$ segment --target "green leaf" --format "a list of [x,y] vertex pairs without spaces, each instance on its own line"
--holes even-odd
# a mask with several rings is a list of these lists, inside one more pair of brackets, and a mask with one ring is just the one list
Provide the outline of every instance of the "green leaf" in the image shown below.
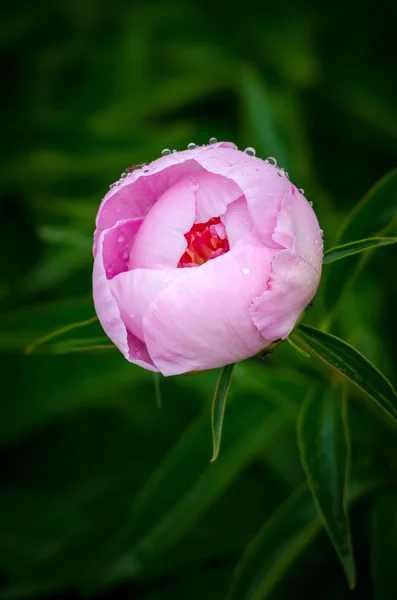
[[318,532],[321,526],[318,515],[307,486],[303,485],[299,488],[282,504],[265,524],[248,546],[235,571],[231,588],[227,597],[228,600],[262,600],[269,597],[270,593],[292,563]]
[[[375,184],[363,198],[354,208],[345,221],[338,239],[339,244],[345,244],[355,240],[362,240],[378,236],[385,233],[389,229],[397,210],[397,169],[391,171]],[[361,268],[367,257],[353,256],[339,265],[335,265],[327,269],[324,295],[325,307],[327,312],[335,311],[342,296],[353,278]]]
[[310,358],[310,355],[304,350],[303,350],[300,346],[296,345],[288,336],[287,341],[294,349],[297,353],[305,357],[306,358]]
[[[123,523],[122,529],[114,532],[114,540],[104,548],[103,565],[107,572],[105,576],[111,580],[129,575],[124,570],[130,571],[133,565],[139,564],[140,568],[159,569],[159,557],[184,538],[196,523],[199,518],[229,486],[232,481],[255,455],[262,452],[266,446],[293,424],[296,415],[289,414],[267,403],[262,391],[261,396],[247,392],[244,397],[231,395],[228,407],[228,426],[223,433],[222,452],[216,463],[209,463],[207,451],[210,440],[207,415],[203,416],[188,428],[180,440],[159,466],[147,484],[137,496],[130,520]],[[124,553],[130,552],[124,561],[117,560]]]
[[349,256],[377,247],[389,245],[397,243],[397,238],[391,237],[393,238],[370,238],[353,242],[352,242],[335,247],[325,252],[323,259],[323,264],[328,264]]
[[322,393],[317,392],[308,395],[302,407],[298,423],[298,439],[301,459],[312,495],[323,522],[341,562],[351,589],[355,588],[355,569],[348,517],[346,493],[349,475],[350,447],[345,400],[343,396],[342,387],[325,389]]
[[219,453],[222,433],[225,408],[234,364],[224,366],[222,369],[219,376],[216,389],[213,399],[211,417],[212,431],[213,445],[213,454],[210,462],[214,462],[217,458]]
[[[0,348],[9,351],[23,351],[27,347],[36,344],[38,340],[47,336],[55,331],[63,328],[70,323],[88,321],[92,318],[92,325],[89,330],[91,338],[91,332],[98,336],[103,335],[103,331],[99,324],[95,322],[93,317],[94,309],[92,295],[81,297],[64,299],[64,300],[25,308],[4,313],[0,317]],[[80,329],[86,335],[85,327]],[[74,336],[79,332],[79,328],[76,329]]]
[[46,353],[55,354],[65,354],[73,352],[104,350],[115,349],[114,345],[110,343],[106,336],[71,339],[63,340],[59,343],[49,345],[48,342],[51,342],[55,339],[63,336],[68,333],[77,329],[84,328],[98,322],[97,316],[93,316],[88,319],[67,325],[47,334],[31,343],[25,350],[25,354],[31,354],[35,352],[44,345]]
[[252,68],[246,68],[243,73],[241,85],[244,125],[243,130],[249,132],[250,140],[250,144],[254,145],[258,153],[264,158],[267,156],[275,156],[279,165],[288,170],[292,168],[287,153],[275,122],[274,114],[274,110],[264,83],[256,71]]
[[372,559],[372,569],[375,591],[375,596],[376,600],[395,600],[397,596],[396,562],[397,552],[397,492],[393,490],[383,494],[376,499],[374,511],[373,536]]
[[396,394],[391,384],[377,368],[353,347],[337,337],[306,325],[300,324],[297,329],[298,334],[314,352],[323,360],[343,375],[362,390],[371,398],[393,419],[397,420],[397,399]]
[[[235,570],[232,584],[226,600],[265,600],[271,596],[273,590],[287,572],[289,568],[318,533],[321,529],[321,520],[314,504],[310,493],[306,485],[302,485],[294,491],[290,497],[277,509],[253,539],[246,549]],[[349,502],[353,503],[365,494],[371,491],[380,484],[380,480],[376,478],[372,479],[366,478],[362,483],[358,481],[352,485],[349,495]]]

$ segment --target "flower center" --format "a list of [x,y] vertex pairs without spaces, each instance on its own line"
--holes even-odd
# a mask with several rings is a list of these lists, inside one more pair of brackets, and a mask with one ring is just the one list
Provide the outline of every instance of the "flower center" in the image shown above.
[[209,260],[217,257],[229,251],[230,249],[228,240],[226,234],[226,230],[219,217],[215,217],[204,223],[194,224],[188,233],[184,234],[188,245],[185,252],[179,260],[178,267],[189,267],[200,266]]

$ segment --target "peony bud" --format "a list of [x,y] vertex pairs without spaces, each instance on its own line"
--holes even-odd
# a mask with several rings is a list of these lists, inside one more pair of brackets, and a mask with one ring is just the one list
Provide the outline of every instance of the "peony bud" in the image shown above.
[[129,361],[166,376],[218,367],[253,356],[277,340],[288,336],[306,305],[312,300],[320,281],[322,262],[322,236],[314,211],[301,193],[288,179],[284,171],[267,161],[237,150],[232,143],[211,143],[211,145],[165,154],[150,164],[129,171],[110,190],[103,200],[98,212],[95,230],[93,288],[96,311],[104,330]]

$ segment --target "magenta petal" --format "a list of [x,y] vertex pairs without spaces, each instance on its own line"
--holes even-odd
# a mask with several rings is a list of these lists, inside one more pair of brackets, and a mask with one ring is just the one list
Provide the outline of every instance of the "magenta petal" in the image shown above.
[[[100,322],[106,334],[120,350],[129,361],[153,371],[158,371],[148,353],[146,346],[143,342],[128,331],[121,317],[118,305],[110,289],[111,283],[107,276],[104,263],[103,257],[108,251],[107,245],[108,237],[111,245],[117,225],[112,229],[104,231],[99,238],[97,252],[94,264],[93,277],[93,295],[96,312]],[[125,222],[121,224],[124,229]]]
[[176,268],[179,260],[185,251],[187,244],[184,234],[190,230],[194,222],[195,214],[195,196],[190,186],[190,178],[184,178],[166,191],[152,208],[146,217],[136,237],[130,256],[129,268],[169,269]]
[[150,354],[155,364],[164,375],[173,375],[190,371],[214,368],[252,356],[269,343],[259,333],[247,312],[253,297],[261,294],[266,287],[274,251],[263,248],[253,248],[249,246],[237,246],[235,249],[194,269],[180,269],[182,275],[168,288],[162,292],[150,306],[143,320],[144,337]]
[[315,269],[303,259],[287,250],[281,250],[276,254],[272,264],[272,271],[268,283],[268,289],[261,295],[253,300],[249,312],[255,325],[264,337],[271,340],[284,339],[289,335],[300,315],[315,294],[319,281],[319,275]]
[[108,230],[103,242],[102,253],[102,258],[107,278],[111,279],[120,273],[127,271],[128,267],[130,252],[138,231],[143,221],[141,218],[120,221],[113,227]]

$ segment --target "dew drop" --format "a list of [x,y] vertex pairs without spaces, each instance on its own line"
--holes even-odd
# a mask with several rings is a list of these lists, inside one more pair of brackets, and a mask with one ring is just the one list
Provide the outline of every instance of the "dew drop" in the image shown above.
[[193,150],[198,147],[197,146],[195,143],[189,143],[187,147],[189,150]]
[[209,140],[209,144],[216,144],[218,142],[217,138],[213,137],[212,136]]
[[255,149],[251,147],[247,147],[244,151],[244,153],[250,156],[255,156],[256,154],[256,153]]
[[311,201],[309,201],[309,205],[312,207],[313,206],[313,202]]
[[143,354],[142,353],[140,350],[136,349],[136,356],[139,357]]
[[298,190],[300,193],[300,194],[304,195],[304,190],[305,189],[301,188]]
[[285,170],[282,168],[281,167],[278,171],[278,175],[281,177],[285,177],[286,175]]
[[192,179],[189,183],[189,189],[193,192],[197,191],[199,188],[200,187],[196,180]]
[[243,268],[242,270],[242,274],[244,275],[248,275],[250,273],[250,269],[248,268]]
[[171,154],[171,150],[167,148],[166,148],[162,150],[161,154],[162,156],[166,156]]
[[177,151],[178,150],[174,149],[173,148],[172,153],[177,153]]
[[125,238],[124,235],[121,235],[119,236],[117,241],[120,243],[124,242]]
[[128,258],[129,253],[126,249],[122,254],[122,257],[124,260]]
[[128,176],[128,172],[126,171],[122,173],[120,177],[122,179],[126,178]]
[[143,169],[144,174],[145,173],[148,173],[149,172],[149,168],[147,168]]
[[268,157],[265,162],[266,162],[274,166],[278,165],[277,164],[277,160],[273,157]]

